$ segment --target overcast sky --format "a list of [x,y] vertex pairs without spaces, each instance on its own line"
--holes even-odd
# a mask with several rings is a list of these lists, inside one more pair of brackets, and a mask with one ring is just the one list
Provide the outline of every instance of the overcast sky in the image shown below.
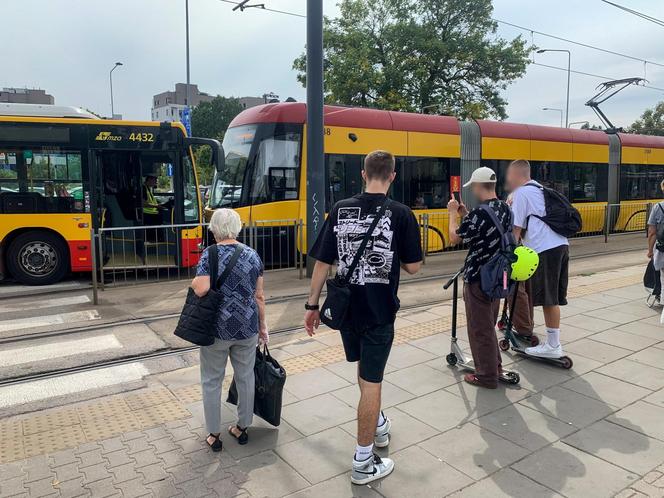
[[[175,82],[185,82],[184,0],[115,0],[111,2],[84,0],[2,0],[2,29],[0,33],[0,87],[36,87],[45,89],[55,97],[57,104],[86,107],[103,115],[110,115],[108,72],[117,60],[125,64],[114,72],[115,111],[126,118],[149,119],[152,95],[173,88]],[[190,0],[191,50],[191,81],[208,93],[229,96],[252,96],[274,91],[283,99],[290,96],[303,101],[306,93],[295,79],[291,61],[303,51],[305,39],[305,19],[253,9],[243,12],[232,12],[232,5],[216,0]],[[494,0],[494,17],[537,30],[664,64],[664,28],[628,14],[596,0]],[[526,75],[506,90],[509,121],[558,125],[559,113],[542,111],[542,107],[564,108],[566,72],[530,65]],[[617,78],[644,76],[644,64],[536,35],[534,43],[541,48],[563,48],[572,50],[572,69]],[[629,125],[645,109],[664,99],[664,92],[643,88],[629,88],[602,107],[616,125]],[[572,73],[570,121],[588,120],[598,123],[591,110],[583,105],[601,80]],[[660,0],[615,0],[664,20],[664,2]],[[305,12],[305,0],[259,0],[270,7],[301,13]],[[647,76],[652,86],[664,88],[664,67],[647,66]],[[537,62],[566,67],[566,54],[536,55]],[[531,39],[530,33],[501,25],[498,34],[509,39],[521,34]],[[336,0],[324,0],[326,16],[337,15]]]

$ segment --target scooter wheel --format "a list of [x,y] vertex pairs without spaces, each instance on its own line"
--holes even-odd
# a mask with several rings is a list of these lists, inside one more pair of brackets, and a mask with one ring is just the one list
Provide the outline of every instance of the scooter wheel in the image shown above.
[[448,364],[448,365],[453,366],[457,364],[457,357],[454,353],[450,353],[446,356],[446,360]]
[[508,339],[504,338],[500,340],[499,340],[498,344],[501,351],[508,351],[510,348],[510,343]]
[[562,368],[567,369],[571,369],[573,365],[573,362],[571,358],[566,356],[564,356],[559,359]]
[[533,334],[530,339],[531,348],[539,345],[540,343],[539,337],[537,335]]
[[506,379],[507,383],[512,384],[518,384],[520,381],[520,375],[516,372],[507,372],[504,374]]

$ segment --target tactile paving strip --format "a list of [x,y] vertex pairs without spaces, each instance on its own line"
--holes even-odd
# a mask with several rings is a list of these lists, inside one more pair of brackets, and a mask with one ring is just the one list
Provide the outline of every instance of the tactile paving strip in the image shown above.
[[80,425],[74,425],[76,426],[62,427],[57,430],[28,435],[23,438],[23,442],[25,450],[25,456],[30,457],[46,453],[49,453],[69,448],[75,447],[86,442],[87,440],[83,431]]
[[29,435],[69,426],[80,424],[80,420],[77,411],[72,408],[68,409],[62,409],[24,419],[22,423],[24,435]]
[[81,421],[82,423],[93,421],[99,419],[107,419],[120,418],[132,411],[122,397],[114,397],[114,398],[95,400],[94,402],[81,405],[76,408]]
[[11,438],[0,437],[0,463],[9,462],[25,458],[25,451],[22,436]]
[[92,441],[107,439],[121,434],[127,432],[140,430],[142,427],[135,415],[130,412],[125,412],[118,416],[105,419],[95,419],[82,423],[81,426],[87,440]]
[[171,392],[165,387],[160,387],[137,393],[126,396],[125,400],[132,410],[137,410],[155,405],[174,401],[176,399]]
[[287,373],[289,374],[301,373],[322,366],[321,361],[312,355],[310,354],[287,359],[280,363]]
[[346,358],[345,352],[343,346],[333,346],[320,351],[313,352],[312,355],[316,357],[320,361],[322,365],[326,365],[337,362],[345,360]]
[[200,384],[195,384],[187,386],[174,389],[172,391],[178,400],[185,404],[194,403],[202,399],[202,393]]
[[185,409],[176,401],[170,401],[172,402],[149,406],[134,412],[142,428],[148,428],[169,421],[190,417],[191,415],[189,411]]
[[0,442],[5,440],[17,438],[22,437],[23,433],[22,424],[20,420],[15,419],[11,420],[0,421]]
[[568,289],[568,297],[579,297],[587,295],[615,289],[622,287],[627,287],[631,285],[637,284],[642,281],[642,276],[638,275],[625,276],[625,277],[597,282],[590,283],[586,285],[577,285]]

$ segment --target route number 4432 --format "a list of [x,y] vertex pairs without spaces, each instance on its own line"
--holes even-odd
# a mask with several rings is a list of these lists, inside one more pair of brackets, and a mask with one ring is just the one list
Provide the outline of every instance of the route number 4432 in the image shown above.
[[144,142],[154,142],[154,134],[152,133],[131,133],[129,137],[130,142],[131,141]]

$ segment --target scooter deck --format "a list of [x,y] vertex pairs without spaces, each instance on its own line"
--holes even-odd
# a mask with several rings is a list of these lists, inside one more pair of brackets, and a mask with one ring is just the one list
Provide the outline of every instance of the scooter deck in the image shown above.
[[558,358],[552,358],[536,356],[528,354],[525,350],[525,348],[521,348],[512,346],[511,350],[526,358],[535,360],[540,361],[554,365],[559,366],[565,369],[570,369],[573,365],[572,359],[567,356],[563,356]]

